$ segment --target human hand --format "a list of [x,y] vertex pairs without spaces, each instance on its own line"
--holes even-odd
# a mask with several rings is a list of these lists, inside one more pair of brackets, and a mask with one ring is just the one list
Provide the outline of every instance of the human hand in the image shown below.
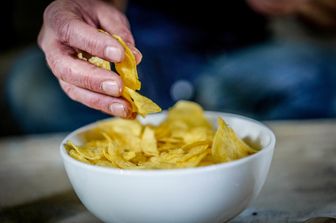
[[130,31],[128,21],[126,17],[112,5],[99,0],[56,0],[47,7],[44,13],[44,18],[43,25],[39,34],[38,43],[45,54],[47,62],[52,71],[59,81],[62,88],[70,98],[87,106],[104,112],[109,114],[126,118],[134,118],[130,105],[127,101],[120,97],[123,87],[122,81],[118,74],[100,68],[81,60],[76,57],[78,51],[83,51],[111,62],[121,62],[124,56],[124,48],[114,39],[96,29],[100,28],[111,34],[117,34],[124,40],[133,52],[138,63],[141,61],[142,55],[134,46],[134,40]]

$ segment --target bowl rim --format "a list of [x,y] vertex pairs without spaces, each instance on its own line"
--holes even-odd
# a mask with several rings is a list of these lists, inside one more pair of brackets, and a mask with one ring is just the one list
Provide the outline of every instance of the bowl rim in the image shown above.
[[[204,111],[206,116],[217,116],[242,119],[253,123],[264,129],[270,137],[270,142],[264,146],[261,150],[256,153],[240,159],[227,162],[223,163],[215,164],[207,166],[173,169],[146,169],[142,170],[136,169],[120,169],[109,167],[99,166],[93,165],[78,161],[70,156],[64,147],[65,142],[70,138],[77,134],[86,130],[92,127],[98,123],[107,121],[118,117],[112,117],[96,121],[83,126],[69,133],[62,141],[60,145],[60,153],[63,160],[63,163],[68,162],[74,165],[88,170],[120,175],[147,176],[159,175],[184,174],[189,174],[213,171],[215,170],[237,166],[263,155],[271,150],[274,150],[276,142],[276,138],[274,133],[270,127],[263,123],[254,119],[241,115],[229,113],[212,111]],[[166,109],[162,112],[148,115],[147,117],[160,116],[167,113]]]

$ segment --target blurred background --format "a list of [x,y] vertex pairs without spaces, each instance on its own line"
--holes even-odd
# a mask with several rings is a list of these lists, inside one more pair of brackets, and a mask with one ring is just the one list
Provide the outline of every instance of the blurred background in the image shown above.
[[41,27],[43,18],[42,17],[44,8],[52,1],[45,1],[39,0],[33,1],[16,0],[12,1],[6,1],[1,4],[0,11],[0,23],[3,31],[2,32],[0,44],[0,92],[0,112],[1,116],[0,127],[0,135],[2,136],[16,134],[20,134],[21,132],[9,107],[5,90],[10,70],[15,63],[17,57],[27,48],[37,44],[36,43],[37,35]]
[[[143,93],[165,109],[182,99],[198,101],[205,109],[237,113],[261,120],[314,119],[336,118],[336,0],[268,0],[230,1],[218,3],[211,1],[204,3],[189,3],[185,1],[160,1],[130,0],[126,12],[130,21],[137,45],[144,57],[139,69],[140,78],[143,83]],[[71,102],[61,90],[46,64],[42,53],[35,44],[42,21],[43,10],[51,1],[37,0],[33,1],[13,0],[2,2],[0,20],[2,31],[0,46],[0,136],[65,131],[69,131],[89,122],[108,116],[87,108],[75,102]]]

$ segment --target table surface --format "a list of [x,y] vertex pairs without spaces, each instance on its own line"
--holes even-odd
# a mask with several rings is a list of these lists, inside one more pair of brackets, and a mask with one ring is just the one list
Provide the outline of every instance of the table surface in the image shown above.
[[[242,213],[232,221],[233,223],[248,222],[301,222],[312,217],[323,216],[336,217],[336,120],[320,120],[316,121],[282,121],[266,123],[274,130],[277,138],[277,143],[269,175],[267,180],[258,198]],[[91,214],[90,214],[80,202],[72,189],[65,172],[58,149],[60,143],[66,134],[53,134],[6,138],[0,139],[0,222],[101,222]]]

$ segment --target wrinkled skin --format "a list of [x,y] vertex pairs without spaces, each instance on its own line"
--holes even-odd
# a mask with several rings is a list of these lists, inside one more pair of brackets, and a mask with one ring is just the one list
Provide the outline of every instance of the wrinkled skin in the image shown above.
[[50,4],[46,9],[44,13],[44,21],[38,39],[38,44],[45,54],[47,62],[50,68],[59,81],[62,88],[68,96],[72,99],[90,107],[104,112],[109,114],[126,118],[133,118],[134,115],[128,102],[120,97],[123,86],[121,79],[116,73],[99,68],[82,60],[77,59],[76,55],[78,51],[84,51],[112,62],[120,62],[124,56],[124,49],[116,40],[105,34],[97,31],[98,28],[102,29],[111,34],[116,34],[122,37],[134,54],[138,63],[140,62],[142,55],[135,47],[133,37],[130,31],[128,21],[124,14],[117,9],[111,4],[97,0],[57,0]]

